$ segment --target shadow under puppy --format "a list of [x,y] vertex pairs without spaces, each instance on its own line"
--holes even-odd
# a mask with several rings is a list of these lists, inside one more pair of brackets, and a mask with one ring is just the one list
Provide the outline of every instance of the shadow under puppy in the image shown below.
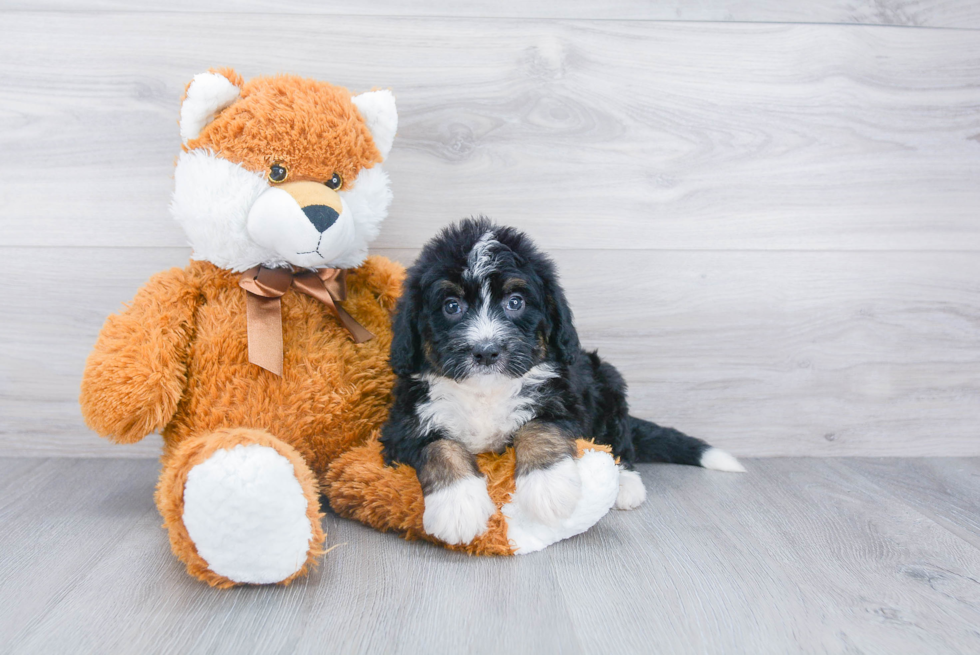
[[555,523],[571,515],[581,495],[574,440],[580,436],[610,446],[624,468],[615,507],[629,510],[643,503],[646,493],[639,475],[632,469],[634,462],[671,462],[727,471],[745,471],[733,456],[683,433],[629,415],[625,381],[614,367],[581,347],[554,265],[522,232],[481,219],[467,219],[443,231],[425,246],[407,276],[394,322],[390,361],[397,378],[393,391],[394,402],[381,436],[386,464],[402,462],[415,467],[425,498],[423,525],[427,533],[451,544],[467,543],[484,532],[495,509],[473,455],[514,446],[516,462],[514,502],[543,523]]

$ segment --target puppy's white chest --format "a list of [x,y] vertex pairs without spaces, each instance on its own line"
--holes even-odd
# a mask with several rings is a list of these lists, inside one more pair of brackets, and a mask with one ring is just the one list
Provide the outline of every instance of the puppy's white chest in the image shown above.
[[537,385],[554,375],[550,370],[536,367],[520,379],[503,376],[480,376],[458,382],[448,378],[433,376],[425,377],[429,384],[429,398],[416,409],[424,431],[440,428],[453,439],[461,443],[472,453],[501,451],[516,430],[533,418]]

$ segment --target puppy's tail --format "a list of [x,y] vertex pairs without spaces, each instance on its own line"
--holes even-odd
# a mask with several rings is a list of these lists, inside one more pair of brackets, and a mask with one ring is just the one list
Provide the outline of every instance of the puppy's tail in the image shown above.
[[733,472],[745,472],[745,469],[736,458],[725,451],[711,446],[702,440],[687,435],[673,428],[662,427],[651,422],[630,416],[629,421],[637,462],[662,462],[698,466],[709,469]]

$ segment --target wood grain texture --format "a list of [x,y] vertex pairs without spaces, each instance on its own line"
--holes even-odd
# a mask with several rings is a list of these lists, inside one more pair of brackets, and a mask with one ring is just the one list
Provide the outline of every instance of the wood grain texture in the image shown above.
[[233,63],[246,77],[285,69],[361,89],[390,86],[397,91],[402,123],[389,167],[396,199],[375,250],[409,262],[420,245],[446,223],[480,212],[525,229],[559,260],[586,345],[596,347],[625,373],[636,413],[684,429],[743,455],[980,455],[973,417],[980,414],[978,276],[980,184],[980,33],[976,31],[859,26],[593,20],[589,12],[609,9],[606,17],[639,18],[629,12],[682,11],[684,19],[876,22],[969,27],[974,5],[963,3],[651,3],[499,5],[516,18],[488,19],[487,3],[460,6],[470,17],[379,15],[444,11],[392,1],[339,14],[327,4],[301,19],[289,0],[273,15],[257,0],[241,13],[202,16],[179,2],[160,13],[92,1],[68,11],[29,11],[14,2],[0,7],[0,252],[11,287],[0,320],[0,454],[156,457],[160,439],[115,448],[84,429],[77,407],[78,379],[99,327],[154,272],[186,262],[185,239],[167,215],[177,137],[177,100],[190,76],[213,65]]
[[217,23],[192,14],[7,12],[0,27],[0,114],[2,202],[0,246],[181,246],[185,238],[166,215],[177,136],[178,97],[193,74],[216,64],[233,62],[245,77],[286,69],[364,90],[378,85],[396,90],[402,121],[389,166],[396,200],[376,247],[418,247],[436,228],[463,216],[482,212],[535,230],[548,248],[978,250],[980,227],[974,216],[980,201],[980,34],[970,31],[815,25],[387,18],[348,16],[222,15]]
[[652,2],[641,0],[612,0],[600,3],[589,0],[566,0],[560,3],[549,0],[474,0],[466,2],[431,0],[416,2],[409,0],[376,0],[355,4],[347,0],[311,3],[300,0],[246,0],[230,4],[216,1],[170,0],[166,2],[134,2],[130,0],[3,0],[0,10],[97,11],[146,11],[302,14],[386,16],[497,18],[505,17],[574,19],[743,22],[820,23],[887,25],[914,27],[980,28],[980,7],[968,0],[714,0],[710,2],[683,0]]
[[[890,494],[853,469],[851,460],[777,459],[747,461],[748,475],[733,475],[675,466],[641,466],[650,493],[646,504],[633,512],[612,512],[588,533],[531,556],[480,560],[380,533],[328,514],[328,545],[344,544],[327,554],[320,569],[289,587],[251,587],[219,592],[191,579],[171,554],[150,499],[157,469],[153,461],[0,459],[1,472],[18,476],[15,493],[4,492],[0,510],[0,653],[64,652],[299,653],[593,653],[734,653],[836,652],[873,653],[964,653],[980,649],[979,549],[915,508],[922,497],[912,486]],[[948,496],[961,504],[980,493],[980,480],[968,484],[954,473]],[[977,460],[933,460],[934,478],[941,486],[949,470],[980,465]],[[916,462],[882,460],[878,470],[894,477]]]
[[[980,352],[976,347],[980,326],[980,261],[973,253],[729,252],[558,251],[554,252],[585,348],[597,349],[627,377],[633,413],[691,432],[740,455],[980,455],[975,416],[980,415]],[[97,439],[82,424],[76,399],[83,365],[107,314],[117,311],[154,272],[186,264],[188,249],[87,249],[2,248],[10,289],[0,324],[0,453],[25,455],[156,456],[160,444],[155,438],[133,446],[114,446]],[[378,253],[409,263],[415,250],[382,250]]]
[[913,507],[954,534],[980,548],[980,461],[974,459],[944,458],[893,459],[863,458],[843,461],[847,466]]

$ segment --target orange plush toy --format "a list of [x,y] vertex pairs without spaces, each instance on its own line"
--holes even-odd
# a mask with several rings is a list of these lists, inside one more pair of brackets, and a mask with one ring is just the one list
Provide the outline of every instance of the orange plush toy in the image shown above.
[[[171,211],[193,246],[192,263],[154,276],[123,312],[108,318],[84,372],[80,402],[86,422],[98,433],[120,443],[133,443],[158,430],[165,441],[156,499],[174,550],[192,575],[220,588],[242,583],[286,583],[305,573],[325,550],[318,493],[324,492],[340,514],[419,538],[413,515],[395,507],[385,516],[382,500],[403,492],[402,502],[421,507],[421,491],[411,489],[412,469],[385,469],[372,436],[384,421],[393,377],[387,363],[391,335],[390,318],[405,273],[400,264],[367,255],[367,246],[377,235],[392,197],[382,165],[392,145],[397,123],[394,96],[387,90],[356,95],[326,83],[289,76],[256,78],[247,82],[227,68],[197,75],[187,87],[179,118],[183,149],[177,161]],[[496,521],[470,552],[515,552],[512,536],[534,548],[546,546],[536,527],[513,517]],[[587,519],[563,536],[585,529],[609,509],[618,484],[613,480],[607,506],[605,494],[593,494],[580,512]],[[502,490],[497,505],[504,506],[514,467],[488,465],[491,485]],[[602,452],[604,472],[616,475],[610,455]]]

